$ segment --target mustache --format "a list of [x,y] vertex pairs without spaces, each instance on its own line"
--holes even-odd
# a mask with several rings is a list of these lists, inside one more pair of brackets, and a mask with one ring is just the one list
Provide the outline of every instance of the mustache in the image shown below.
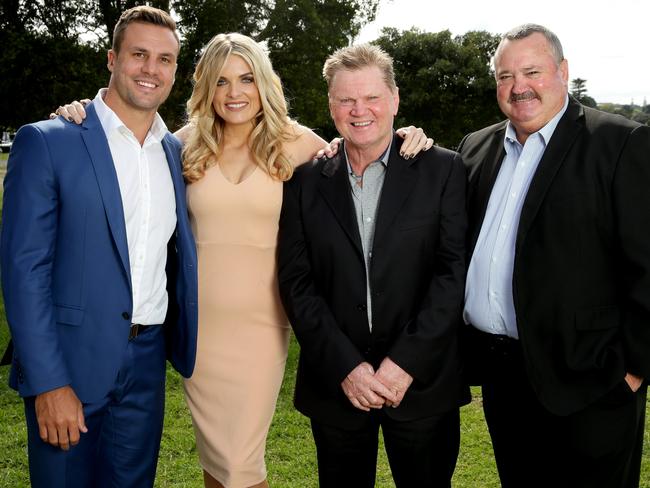
[[532,91],[529,91],[519,94],[512,93],[509,98],[510,103],[511,102],[517,102],[530,100],[538,98],[536,93]]

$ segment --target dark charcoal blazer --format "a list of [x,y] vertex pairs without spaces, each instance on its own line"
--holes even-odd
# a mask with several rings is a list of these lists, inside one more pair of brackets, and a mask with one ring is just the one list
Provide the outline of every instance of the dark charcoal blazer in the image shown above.
[[393,142],[377,214],[370,275],[372,298],[373,332],[369,332],[366,305],[366,275],[362,250],[343,149],[331,160],[325,159],[298,168],[294,176],[285,186],[279,238],[279,278],[281,297],[301,347],[295,394],[295,406],[304,414],[322,422],[342,426],[357,426],[363,423],[367,414],[353,407],[343,393],[340,382],[360,363],[366,360],[376,368],[387,355],[415,379],[399,408],[386,410],[395,419],[415,419],[445,412],[459,405],[460,387],[457,335],[464,289],[466,216],[465,211],[465,171],[460,158],[455,152],[434,148],[409,161],[398,156],[401,139],[395,137]]
[[[584,107],[571,98],[538,166],[522,209],[517,235],[513,279],[513,293],[519,334],[529,378],[542,404],[553,413],[563,415],[580,410],[622,381],[626,371],[648,378],[650,374],[650,128],[617,116]],[[458,148],[469,170],[468,202],[470,254],[476,242],[492,189],[504,154],[503,144],[506,121],[467,135]],[[467,354],[467,360],[478,359],[478,369],[483,368],[477,351]]]

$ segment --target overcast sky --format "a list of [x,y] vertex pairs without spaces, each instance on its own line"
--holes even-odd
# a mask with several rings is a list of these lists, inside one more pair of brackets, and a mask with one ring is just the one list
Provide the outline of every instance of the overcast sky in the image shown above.
[[569,79],[580,78],[586,79],[588,94],[600,103],[608,102],[627,104],[632,100],[641,106],[645,97],[650,104],[650,0],[548,0],[536,2],[520,2],[509,0],[442,0],[381,0],[376,20],[361,31],[358,42],[374,41],[382,27],[395,27],[403,31],[414,26],[424,31],[433,32],[449,29],[454,36],[473,30],[484,30],[498,35],[521,23],[531,22],[541,24],[555,32],[562,42],[565,56],[569,63]]

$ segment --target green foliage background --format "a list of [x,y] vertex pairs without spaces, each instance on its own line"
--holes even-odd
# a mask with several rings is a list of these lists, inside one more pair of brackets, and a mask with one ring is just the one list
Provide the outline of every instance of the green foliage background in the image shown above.
[[276,70],[283,80],[292,116],[328,137],[334,134],[328,115],[325,86],[320,75],[322,64],[328,54],[350,42],[364,24],[374,18],[379,0],[268,0],[246,1],[218,0],[127,1],[123,0],[0,0],[0,96],[4,110],[0,111],[0,128],[16,129],[23,124],[44,118],[60,104],[76,99],[94,97],[98,88],[107,85],[109,74],[106,68],[106,50],[110,47],[112,30],[122,10],[144,3],[172,11],[177,19],[182,41],[175,86],[169,98],[160,111],[171,130],[175,130],[183,124],[186,102],[192,90],[192,73],[202,47],[216,34],[222,32],[240,32],[251,36],[266,45]]
[[[328,111],[326,86],[321,74],[323,62],[331,52],[352,42],[364,24],[374,19],[379,0],[266,0],[233,2],[228,0],[173,0],[146,2],[172,11],[177,18],[182,41],[175,86],[169,98],[160,111],[171,130],[175,130],[184,123],[185,103],[191,94],[193,70],[202,48],[215,33],[237,31],[247,34],[264,43],[283,84],[292,116],[327,139],[336,135]],[[110,46],[112,30],[122,10],[143,2],[114,0],[42,0],[38,2],[23,0],[0,0],[0,97],[5,107],[0,113],[0,129],[15,129],[24,124],[45,117],[60,104],[85,97],[92,98],[99,87],[106,86],[109,76],[106,66],[106,51]],[[414,30],[401,32],[386,28],[376,42],[393,56],[401,97],[401,106],[396,125],[417,125],[435,137],[437,144],[454,148],[465,133],[498,121],[501,117],[494,99],[494,83],[488,62],[498,42],[498,36],[484,32],[470,32],[454,38],[448,30],[433,34]]]
[[[172,131],[184,123],[185,104],[191,93],[194,67],[203,46],[217,33],[235,31],[249,35],[264,44],[283,83],[292,116],[327,139],[336,135],[328,112],[326,86],[321,75],[323,61],[334,50],[353,42],[363,25],[374,19],[379,0],[151,0],[146,2],[134,0],[0,0],[0,101],[0,130],[14,130],[26,123],[45,118],[58,105],[76,99],[94,97],[98,88],[107,85],[106,50],[110,47],[112,31],[122,10],[143,2],[172,12],[177,19],[182,41],[175,86],[160,112]],[[454,148],[465,134],[503,119],[494,96],[494,80],[489,63],[498,42],[498,35],[481,31],[472,31],[453,37],[450,32],[427,33],[416,30],[402,31],[387,27],[375,42],[393,56],[401,100],[396,126],[415,125],[423,128],[442,146]],[[650,106],[604,104],[599,108],[650,124]],[[585,79],[575,78],[575,96],[593,107],[597,102],[587,94]]]

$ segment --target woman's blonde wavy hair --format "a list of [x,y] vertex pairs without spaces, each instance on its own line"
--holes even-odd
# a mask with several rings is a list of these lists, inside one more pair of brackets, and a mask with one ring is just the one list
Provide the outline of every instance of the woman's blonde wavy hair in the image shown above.
[[282,151],[283,143],[295,138],[290,128],[296,123],[288,118],[288,110],[280,79],[273,69],[269,57],[258,43],[249,37],[237,33],[217,34],[210,40],[200,58],[193,75],[194,83],[193,92],[187,104],[188,121],[191,127],[183,152],[183,174],[188,183],[196,182],[204,176],[206,170],[216,162],[223,140],[224,122],[216,113],[212,104],[222,68],[230,55],[240,55],[251,68],[261,101],[261,110],[252,121],[254,128],[250,136],[250,147],[256,163],[267,173],[277,180],[286,181],[292,176],[293,166]]

